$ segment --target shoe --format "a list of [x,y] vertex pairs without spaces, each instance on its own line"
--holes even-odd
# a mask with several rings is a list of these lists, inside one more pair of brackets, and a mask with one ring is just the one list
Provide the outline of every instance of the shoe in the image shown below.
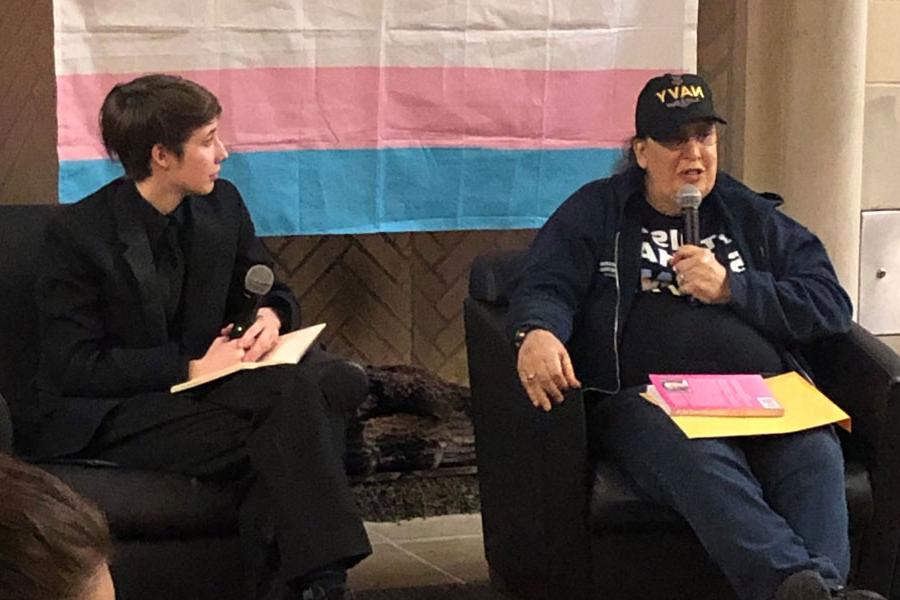
[[867,590],[857,589],[850,587],[842,587],[831,591],[831,598],[835,600],[887,600],[884,596],[875,592]]
[[776,592],[774,600],[886,600],[883,596],[875,592],[848,587],[830,588],[818,572],[811,570],[805,570],[794,573],[783,581]]
[[347,589],[345,584],[341,584],[337,586],[331,586],[325,587],[315,584],[313,584],[302,589],[299,596],[300,600],[352,600],[353,596],[351,592]]
[[348,414],[352,413],[361,404],[366,400],[369,392],[369,383],[368,376],[364,368],[357,363],[346,360],[338,360],[322,366],[318,374],[317,382],[328,403],[335,409]]
[[345,586],[338,588],[333,587],[328,589],[314,584],[303,589],[300,595],[300,600],[350,600]]
[[346,586],[346,572],[342,570],[336,570],[324,569],[315,572],[308,580],[299,587],[299,600],[352,600],[353,596]]
[[824,580],[818,572],[811,570],[804,570],[792,574],[783,581],[775,593],[774,600],[832,600],[833,597],[829,588]]

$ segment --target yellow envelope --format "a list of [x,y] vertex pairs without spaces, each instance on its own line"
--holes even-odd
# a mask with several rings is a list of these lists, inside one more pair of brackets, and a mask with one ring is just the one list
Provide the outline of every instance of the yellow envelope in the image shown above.
[[850,432],[851,427],[850,418],[845,412],[799,374],[795,372],[791,372],[766,379],[767,384],[775,397],[784,408],[784,415],[780,417],[731,417],[677,416],[672,418],[689,439],[700,438],[743,436],[790,433],[834,423]]

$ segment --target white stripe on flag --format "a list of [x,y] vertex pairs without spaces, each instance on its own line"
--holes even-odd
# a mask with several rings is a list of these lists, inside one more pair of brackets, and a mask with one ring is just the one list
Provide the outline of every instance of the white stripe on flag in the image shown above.
[[692,71],[696,67],[696,0],[636,0],[600,3],[588,0],[511,2],[504,0],[410,1],[344,0],[340,2],[286,1],[186,2],[182,0],[158,0],[151,5],[107,0],[54,0],[57,75],[270,67],[393,66],[446,66],[554,70],[665,69]]

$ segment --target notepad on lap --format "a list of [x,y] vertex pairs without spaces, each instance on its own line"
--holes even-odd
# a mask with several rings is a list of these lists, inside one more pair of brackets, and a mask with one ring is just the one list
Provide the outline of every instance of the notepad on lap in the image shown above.
[[321,323],[281,335],[275,346],[261,360],[254,362],[241,362],[227,368],[200,376],[175,385],[170,388],[170,393],[176,393],[190,389],[243,370],[250,370],[269,366],[297,364],[327,324]]
[[784,410],[760,375],[756,374],[650,374],[651,383],[646,392],[649,400],[656,404],[671,416],[693,416],[778,417],[784,415]]

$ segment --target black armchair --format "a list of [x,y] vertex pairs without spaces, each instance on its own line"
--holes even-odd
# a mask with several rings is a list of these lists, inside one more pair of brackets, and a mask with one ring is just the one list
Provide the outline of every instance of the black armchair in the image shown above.
[[[464,314],[476,442],[485,549],[493,584],[528,599],[659,599],[680,598],[719,600],[735,597],[718,568],[713,564],[686,523],[676,513],[642,497],[611,463],[594,454],[586,432],[586,409],[590,400],[573,397],[547,414],[533,408],[518,380],[515,355],[504,330],[506,285],[523,253],[516,251],[496,251],[477,257],[472,267]],[[852,557],[851,583],[878,591],[894,600],[900,599],[900,577],[896,568],[900,538],[900,380],[900,357],[858,325],[849,332],[806,348],[803,353],[820,388],[853,417],[853,435],[842,435],[846,466]]]
[[[236,600],[244,597],[243,573],[237,534],[237,512],[230,492],[185,476],[120,468],[110,464],[88,461],[38,462],[38,465],[56,475],[80,493],[96,502],[107,515],[116,543],[116,557],[112,569],[117,589],[117,597],[123,600],[204,600]],[[32,288],[38,271],[38,257],[45,225],[55,207],[47,205],[4,206],[0,208],[0,326],[0,450],[10,451],[13,432],[17,441],[27,440],[42,418],[32,388],[37,360],[37,317]],[[6,410],[7,401],[12,413],[11,422]]]

